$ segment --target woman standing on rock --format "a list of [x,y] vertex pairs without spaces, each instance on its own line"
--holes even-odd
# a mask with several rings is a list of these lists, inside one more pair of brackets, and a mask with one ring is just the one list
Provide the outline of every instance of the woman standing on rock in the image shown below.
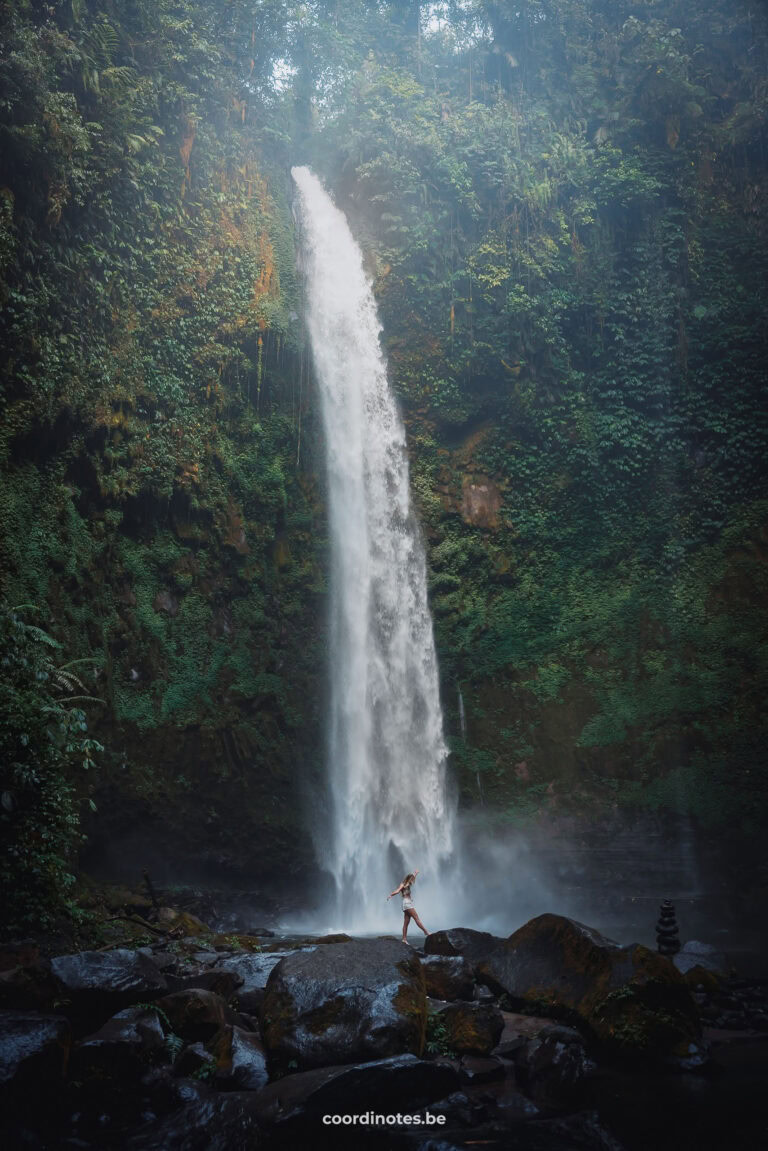
[[402,907],[404,914],[402,941],[407,944],[407,933],[410,919],[414,920],[418,927],[424,932],[425,936],[429,934],[421,921],[415,908],[411,896],[411,888],[418,874],[418,870],[407,875],[400,884],[387,898],[389,899],[402,892]]

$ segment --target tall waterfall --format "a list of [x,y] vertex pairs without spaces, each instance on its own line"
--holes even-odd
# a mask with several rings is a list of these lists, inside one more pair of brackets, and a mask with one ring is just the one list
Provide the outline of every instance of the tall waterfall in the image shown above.
[[327,910],[327,922],[358,932],[399,929],[398,907],[385,899],[407,871],[420,870],[414,900],[429,931],[448,924],[447,869],[454,849],[455,807],[446,791],[446,757],[433,630],[427,599],[425,557],[411,503],[405,433],[388,380],[379,340],[380,324],[362,256],[345,219],[314,174],[302,166],[291,172],[298,188],[309,333],[321,400],[326,442],[332,558],[331,563],[329,777],[331,806],[329,824],[317,838],[323,864],[336,879],[336,906]]

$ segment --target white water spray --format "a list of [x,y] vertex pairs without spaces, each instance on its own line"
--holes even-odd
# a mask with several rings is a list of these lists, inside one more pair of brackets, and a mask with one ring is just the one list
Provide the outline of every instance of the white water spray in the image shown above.
[[458,709],[460,729],[461,738],[463,742],[466,742],[466,715],[463,695],[460,688],[458,688]]
[[346,219],[308,168],[292,169],[299,194],[309,333],[321,399],[327,454],[332,565],[331,569],[329,777],[331,804],[329,827],[317,835],[322,864],[336,879],[336,905],[326,910],[326,924],[359,932],[399,929],[398,907],[385,899],[407,871],[420,869],[414,900],[429,931],[449,923],[448,867],[454,852],[455,806],[446,792],[446,756],[435,647],[427,598],[425,558],[411,504],[405,433],[388,381],[379,341],[380,327],[372,290]]

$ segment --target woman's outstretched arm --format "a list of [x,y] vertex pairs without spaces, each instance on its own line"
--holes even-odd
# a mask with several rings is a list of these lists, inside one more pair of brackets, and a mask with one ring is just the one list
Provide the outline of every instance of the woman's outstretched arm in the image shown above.
[[402,883],[386,898],[389,899],[393,897],[401,892],[403,888],[403,884]]

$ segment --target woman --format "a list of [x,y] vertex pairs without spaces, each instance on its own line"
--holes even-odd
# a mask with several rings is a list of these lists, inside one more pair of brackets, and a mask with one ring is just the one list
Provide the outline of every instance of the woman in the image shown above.
[[407,875],[400,884],[387,898],[388,900],[402,892],[402,907],[404,914],[402,942],[407,943],[407,933],[410,919],[414,920],[418,927],[424,932],[425,936],[429,934],[418,916],[411,897],[411,888],[419,872],[418,870]]

